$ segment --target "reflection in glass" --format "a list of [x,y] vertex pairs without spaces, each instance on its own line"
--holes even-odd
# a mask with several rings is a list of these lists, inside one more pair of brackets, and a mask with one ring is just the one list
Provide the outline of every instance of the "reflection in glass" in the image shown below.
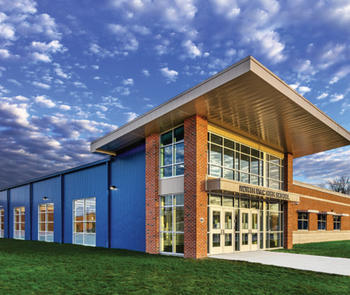
[[242,245],[248,245],[248,233],[242,233]]
[[232,229],[232,213],[230,212],[225,212],[225,229]]
[[220,247],[221,243],[220,244],[220,239],[221,235],[219,234],[213,234],[212,237],[213,237],[212,246],[215,247]]
[[213,229],[219,229],[221,228],[220,223],[221,212],[219,211],[213,211],[212,215],[213,217],[213,221],[212,223]]
[[229,234],[225,234],[225,246],[232,246],[232,235],[230,232]]
[[241,228],[245,230],[248,229],[248,213],[242,213],[242,219]]

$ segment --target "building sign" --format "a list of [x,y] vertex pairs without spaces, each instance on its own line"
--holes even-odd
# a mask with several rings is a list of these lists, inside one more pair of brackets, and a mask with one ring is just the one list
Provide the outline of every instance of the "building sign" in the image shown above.
[[268,188],[260,186],[250,184],[246,184],[241,182],[226,179],[222,178],[208,178],[206,181],[206,191],[236,192],[239,193],[252,195],[257,196],[264,198],[278,199],[288,201],[299,202],[300,197],[298,194],[290,192]]
[[239,192],[244,193],[252,194],[262,196],[271,198],[275,198],[285,200],[289,200],[289,194],[270,190],[262,188],[251,187],[249,186],[243,185],[239,185]]

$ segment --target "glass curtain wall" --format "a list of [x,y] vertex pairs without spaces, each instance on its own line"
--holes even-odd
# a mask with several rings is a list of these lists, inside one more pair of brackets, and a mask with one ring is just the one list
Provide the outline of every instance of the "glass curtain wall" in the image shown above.
[[220,177],[252,184],[256,185],[265,186],[277,189],[283,189],[283,160],[253,148],[212,133],[208,133],[208,175],[215,177]]
[[177,195],[168,195],[160,197],[160,251],[165,253],[184,254],[184,194],[179,194]]
[[73,219],[74,223],[73,228],[73,244],[77,244],[89,246],[96,246],[96,198],[86,198],[82,199],[74,200],[73,213]]
[[267,207],[266,216],[266,248],[270,248],[283,247],[283,228],[284,224],[283,213],[283,202],[274,201],[270,201],[266,203]]
[[52,204],[40,204],[39,206],[38,227],[38,240],[40,241],[53,242],[54,240],[54,204],[50,203]]

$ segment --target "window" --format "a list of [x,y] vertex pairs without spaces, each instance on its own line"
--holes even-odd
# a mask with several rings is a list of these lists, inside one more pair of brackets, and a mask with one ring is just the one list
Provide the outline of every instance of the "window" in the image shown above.
[[160,174],[161,178],[181,175],[184,175],[184,125],[174,129],[161,135],[160,140]]
[[[231,140],[212,133],[208,133],[208,175],[215,177],[220,177],[224,178],[262,186],[267,186],[272,188],[281,189],[283,188],[282,172],[283,170],[283,160],[270,155],[246,145],[235,142]],[[267,174],[265,177],[265,162],[264,158],[266,154]]]
[[283,235],[284,223],[283,202],[277,201],[270,201],[265,205],[267,205],[266,218],[266,248],[274,248],[283,246]]
[[4,209],[0,208],[0,238],[4,238]]
[[39,205],[38,224],[38,240],[40,241],[53,242],[54,240],[54,204],[41,204]]
[[298,212],[298,230],[308,230],[309,214],[306,212]]
[[334,230],[341,230],[341,216],[337,215],[334,215],[333,218]]
[[15,207],[14,210],[14,239],[20,239],[24,240],[25,238],[25,207]]
[[160,246],[161,252],[171,253],[175,253],[184,254],[184,197],[183,193],[178,195],[168,195],[160,197],[161,206],[160,211],[160,221],[161,225],[160,236]]
[[326,214],[318,214],[318,230],[326,230],[327,216]]
[[96,246],[96,198],[86,198],[82,199],[74,200],[73,213],[73,222],[74,220],[73,229],[73,244],[77,244],[91,246]]

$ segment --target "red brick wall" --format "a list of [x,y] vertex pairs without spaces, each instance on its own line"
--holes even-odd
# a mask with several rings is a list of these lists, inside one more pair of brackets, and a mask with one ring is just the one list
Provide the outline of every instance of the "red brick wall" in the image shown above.
[[146,173],[145,177],[146,183],[146,239],[146,252],[151,254],[155,254],[159,253],[159,197],[158,193],[159,179],[159,134],[152,134],[146,138]]
[[[184,184],[184,256],[190,258],[201,258],[207,256],[207,194],[205,191],[205,180],[207,172],[207,142],[208,124],[206,120],[198,116],[194,116],[185,120],[184,125],[184,163],[185,167]],[[200,221],[202,217],[202,222]]]
[[[291,215],[290,219],[297,220],[297,211],[299,210],[303,211],[312,210],[316,210],[320,212],[334,212],[340,214],[350,214],[350,206],[343,205],[306,198],[301,196],[299,204],[294,206],[293,214]],[[335,195],[331,193],[324,192],[301,186],[297,185],[293,185],[292,192],[297,193],[303,195],[314,197],[324,200],[328,200],[346,204],[350,205],[350,198],[343,197]],[[309,213],[309,230],[314,231],[318,230],[317,219],[317,213]],[[341,216],[341,230],[350,230],[350,216]],[[327,230],[332,232],[333,228],[333,215],[327,214]],[[295,221],[292,226],[292,231],[298,231],[297,224]]]

